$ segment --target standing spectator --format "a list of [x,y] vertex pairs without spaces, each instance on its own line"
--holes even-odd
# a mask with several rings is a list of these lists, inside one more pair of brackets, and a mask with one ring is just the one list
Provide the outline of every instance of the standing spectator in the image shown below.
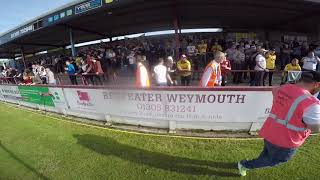
[[33,85],[38,84],[42,84],[42,81],[39,75],[40,74],[34,74],[30,76],[32,79],[32,83]]
[[134,51],[131,51],[129,55],[128,54],[127,58],[129,62],[129,71],[133,74],[134,74],[136,66],[136,62],[135,55]]
[[167,61],[167,70],[171,80],[172,80],[173,84],[172,82],[172,85],[176,85],[178,84],[177,81],[177,67],[175,62],[174,61],[172,56],[168,56]]
[[110,61],[110,68],[111,66],[109,73],[110,73],[109,76],[112,77],[113,81],[115,82],[117,80],[119,65],[121,65],[120,58],[119,60],[118,56],[111,58]]
[[59,57],[55,58],[54,63],[55,61],[55,69],[56,73],[62,73],[63,71],[63,65],[64,67],[63,63],[63,59],[62,61],[63,56],[62,55]]
[[299,44],[293,47],[292,55],[292,59],[293,58],[301,59],[301,47]]
[[255,69],[255,77],[253,83],[252,82],[251,86],[261,86],[265,71],[266,72],[268,72],[268,69],[266,69],[266,61],[265,54],[263,54],[267,51],[265,49],[261,49],[260,48],[259,53],[256,57],[256,65],[254,71]]
[[25,85],[29,85],[33,84],[32,77],[30,75],[31,72],[28,70],[26,70],[23,74],[23,79],[22,84]]
[[212,46],[211,50],[214,54],[218,51],[221,51],[222,53],[223,50],[221,46],[221,45],[218,44],[218,41],[215,41],[213,46]]
[[303,66],[302,70],[305,71],[316,71],[318,63],[320,63],[320,59],[317,55],[316,57],[313,50],[311,50],[310,52],[309,50],[308,56],[303,58],[302,60],[303,64]]
[[64,69],[67,71],[67,75],[68,74],[71,81],[71,84],[74,85],[78,85],[75,73],[76,73],[76,71],[73,64],[71,64],[69,60],[67,61],[66,62],[67,67]]
[[207,42],[206,44],[204,40],[201,40],[201,42],[198,46],[198,51],[200,55],[200,56],[201,63],[199,64],[207,64],[207,49],[208,47]]
[[93,59],[90,54],[87,54],[86,65],[87,63],[86,71],[81,74],[85,76],[84,77],[86,81],[89,85],[93,85],[95,84],[94,79],[94,75],[92,74],[95,74],[94,68]]
[[109,48],[110,49],[107,49],[106,55],[107,61],[108,63],[110,68],[107,70],[109,70],[108,73],[109,73],[108,77],[112,77],[113,81],[116,81],[117,75],[117,56],[115,52],[114,53],[113,49]]
[[302,44],[301,51],[301,57],[303,57],[307,56],[310,48],[307,42],[305,40]]
[[[236,47],[236,50],[234,56],[234,62],[232,68],[233,66],[233,70],[243,70],[243,69],[245,62],[245,55],[243,51],[245,50],[239,45]],[[235,72],[234,75],[233,82],[236,83],[242,83],[242,78],[243,72]]]
[[227,59],[231,62],[232,66],[233,67],[234,67],[235,59],[235,55],[237,50],[236,49],[236,45],[232,44],[234,45],[231,45],[231,47],[227,49],[225,53],[226,53]]
[[[183,51],[187,49],[188,45],[189,45],[187,39],[184,37],[181,41],[181,48]],[[176,54],[176,57],[180,56],[178,55],[180,54]],[[175,42],[175,41],[174,40],[174,42]],[[177,45],[176,44],[176,46],[177,46]]]
[[164,66],[164,60],[163,58],[159,58],[159,64],[155,66],[153,71],[154,71],[153,77],[154,76],[158,87],[159,86],[168,86],[168,82],[169,80],[170,84],[174,84],[173,83],[169,74],[167,70],[167,68],[168,67]]
[[56,85],[56,80],[54,76],[54,74],[50,69],[49,67],[46,67],[45,72],[46,70],[46,81],[48,85]]
[[247,40],[244,45],[245,50],[250,49],[250,44]]
[[231,72],[231,64],[229,60],[225,59],[224,61],[220,63],[221,69],[221,75],[222,79],[221,86],[226,86],[227,84],[227,76],[229,72],[230,70]]
[[78,72],[77,71],[76,75],[80,74],[85,73],[88,67],[87,61],[86,61],[82,59],[80,64]]
[[214,58],[211,63],[208,64],[204,72],[200,82],[200,87],[207,87],[211,88],[217,86],[221,86],[221,68],[220,63],[226,60],[225,54],[219,51],[215,53]]
[[[252,45],[251,47],[248,41],[247,43],[249,44],[246,44],[250,46],[248,47],[246,47],[245,52],[245,59],[244,70],[252,70],[255,68],[253,67],[252,66],[251,57],[252,57],[256,50],[257,49],[254,49]],[[244,80],[246,80],[248,76],[248,74],[246,71],[244,74]],[[250,74],[251,76],[251,73]]]
[[45,68],[42,66],[41,66],[39,74],[41,81],[42,79],[42,84],[47,84],[48,83],[47,80],[46,76],[47,78],[47,76]]
[[187,47],[187,55],[190,57],[192,57],[196,55],[197,54],[197,50],[195,46],[191,43],[189,43],[189,45]]
[[288,44],[285,44],[281,52],[281,69],[284,69],[285,65],[289,63],[290,59],[290,55],[292,51],[290,50],[292,49],[290,49]]
[[38,74],[37,68],[38,70],[37,65],[33,64],[32,67],[32,72],[34,75]]
[[80,67],[81,65],[82,55],[79,53],[75,59],[75,63],[77,67]]
[[183,54],[177,64],[177,68],[179,72],[181,80],[181,85],[184,86],[190,86],[191,80],[191,64],[189,60],[187,59],[186,55]]
[[270,50],[272,51],[267,52],[266,57],[266,67],[269,71],[270,72],[266,72],[263,79],[263,86],[265,86],[265,79],[266,79],[268,75],[269,77],[269,86],[272,86],[273,74],[274,69],[275,71],[276,58],[277,58],[275,53],[275,49]]
[[70,63],[74,66],[76,72],[79,70],[78,65],[77,65],[75,60],[71,57],[70,59]]
[[92,82],[97,82],[96,85],[103,85],[102,81],[101,80],[101,75],[102,77],[104,73],[102,69],[100,61],[97,60],[97,57],[94,57],[92,60],[93,71],[95,75],[93,75],[94,81]]
[[141,88],[148,88],[152,85],[151,84],[149,77],[149,74],[147,69],[143,63],[144,61],[143,57],[141,55],[137,55],[136,58],[137,67],[136,70],[136,87]]
[[[256,66],[256,57],[259,55],[262,48],[262,47],[258,45],[257,47],[254,43],[253,41],[251,47],[252,52],[250,57],[249,58],[249,69],[252,71],[254,71]],[[254,86],[255,72],[250,72],[250,85],[254,84],[252,85]]]

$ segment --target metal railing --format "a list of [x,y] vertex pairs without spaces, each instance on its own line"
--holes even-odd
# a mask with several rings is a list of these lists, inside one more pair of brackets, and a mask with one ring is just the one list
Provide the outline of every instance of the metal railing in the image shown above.
[[[84,86],[91,85],[102,85],[119,86],[123,85],[134,86],[135,78],[134,74],[130,74],[120,75],[115,78],[109,76],[113,76],[107,73],[103,74],[80,74],[76,75],[58,74],[55,75],[56,81],[56,85],[80,85]],[[253,78],[255,72],[258,71],[250,70],[232,70],[227,72],[226,76],[227,86],[248,86],[250,82]],[[0,84],[23,84],[22,78],[14,77],[0,77]],[[286,71],[269,71],[273,73],[273,79],[274,85],[279,85],[284,82],[283,73]],[[197,86],[202,76],[203,71],[191,71],[191,86]],[[241,79],[242,83],[233,83],[233,78],[237,73],[241,73]],[[176,75],[178,82],[181,73],[177,72]],[[71,78],[75,78],[76,84],[71,82]],[[266,77],[266,82],[268,82],[268,77]],[[289,79],[285,81],[292,81],[292,79]],[[297,73],[291,71],[288,73]]]

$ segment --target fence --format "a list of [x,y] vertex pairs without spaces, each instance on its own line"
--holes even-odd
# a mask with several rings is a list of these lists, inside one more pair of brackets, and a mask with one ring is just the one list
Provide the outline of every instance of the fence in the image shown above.
[[[129,86],[134,85],[135,79],[134,74],[122,73],[118,74],[117,78],[113,79],[112,75],[106,73],[102,75],[97,76],[96,74],[78,75],[71,75],[76,77],[77,84],[73,85],[103,85],[124,86]],[[249,70],[232,70],[227,73],[227,86],[248,86],[253,75],[255,71]],[[285,77],[283,77],[284,71],[269,71],[273,73],[273,81],[272,79],[274,85],[279,85],[284,82],[293,82],[297,80],[300,76],[302,72],[298,71],[291,71],[287,72]],[[56,74],[57,85],[72,85],[71,81],[68,75],[64,74]],[[22,80],[21,78],[11,77],[4,77],[0,79],[0,84],[20,84]],[[191,86],[198,86],[199,81],[204,71],[192,71],[192,78]],[[241,73],[242,81],[241,83],[234,83],[233,78],[236,73]],[[88,83],[89,79],[94,77],[100,79],[94,79],[100,83]],[[266,85],[268,85],[268,77],[264,80],[266,81]],[[179,77],[179,74],[176,75]],[[101,84],[100,82],[101,79]]]
[[212,88],[210,89],[190,87],[186,88],[180,87],[160,88],[156,87],[149,89],[125,88],[110,87],[104,86],[99,87],[77,86],[29,86],[7,85],[0,85],[0,100],[42,110],[55,112],[63,114],[103,121],[109,124],[119,123],[124,124],[157,128],[165,128],[173,132],[177,129],[193,130],[191,129],[212,130],[255,130],[259,129],[269,114],[272,103],[272,97],[271,88],[242,88],[238,87],[220,88]]

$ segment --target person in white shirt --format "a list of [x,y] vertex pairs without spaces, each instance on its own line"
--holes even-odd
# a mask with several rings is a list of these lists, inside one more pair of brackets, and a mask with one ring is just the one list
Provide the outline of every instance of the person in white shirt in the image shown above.
[[226,55],[227,55],[227,59],[232,63],[232,67],[234,64],[234,62],[236,58],[235,55],[236,57],[237,48],[236,50],[236,46],[235,44],[233,45],[225,51]]
[[316,71],[318,63],[320,63],[320,59],[317,55],[316,57],[314,51],[310,51],[308,54],[308,56],[303,58],[302,60],[303,64],[302,70],[305,71]]
[[[236,48],[235,55],[234,53],[234,58],[233,67],[232,65],[233,70],[244,70],[245,58],[244,50],[239,44]],[[242,77],[243,73],[241,72],[236,72],[235,74],[234,72],[233,82],[236,83],[242,83]]]
[[159,64],[154,67],[154,73],[153,75],[156,81],[158,87],[159,86],[166,86],[168,85],[168,81],[171,83],[169,84],[173,84],[173,81],[172,81],[167,69],[167,68],[164,64],[164,60],[163,58],[159,58]]
[[50,69],[48,66],[45,70],[46,72],[46,81],[48,85],[56,85],[56,80],[54,76],[54,74]]
[[197,52],[196,46],[194,46],[191,42],[187,47],[187,52],[188,56],[195,56]]
[[266,67],[266,62],[265,53],[268,52],[264,49],[259,49],[259,54],[255,57],[256,65],[254,69],[256,72],[254,74],[254,79],[252,83],[251,82],[251,86],[261,86],[262,84],[263,77],[265,72],[268,72],[268,69]]
[[[307,123],[308,128],[313,131],[311,132],[315,134],[317,133],[320,133],[320,105],[318,104],[312,104],[303,114],[303,120],[306,125]],[[302,77],[300,81],[303,80],[307,81],[309,83],[316,83],[318,84],[316,88],[309,92],[318,99],[320,98],[319,94],[320,88],[320,72],[315,72],[315,71],[310,74],[310,72],[306,72],[302,74]]]

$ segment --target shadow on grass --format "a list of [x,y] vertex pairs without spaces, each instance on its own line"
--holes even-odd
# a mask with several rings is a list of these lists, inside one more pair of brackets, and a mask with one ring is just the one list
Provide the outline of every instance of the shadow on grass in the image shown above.
[[[39,177],[39,179],[49,180],[49,178],[45,176],[41,173],[39,172],[35,169],[26,163],[18,157],[12,152],[1,143],[1,140],[0,142],[0,147],[6,152],[14,159],[25,167],[29,170],[31,171]],[[8,168],[10,168],[9,166]]]
[[197,160],[186,158],[173,156],[157,152],[154,152],[142,149],[125,144],[122,144],[111,138],[86,134],[88,135],[73,135],[78,140],[78,144],[79,144],[89,149],[106,156],[115,156],[124,160],[132,162],[139,164],[143,164],[152,167],[169,171],[194,175],[203,175],[227,177],[238,177],[237,173],[227,172],[236,170],[236,164],[234,163],[216,162],[204,160]]

